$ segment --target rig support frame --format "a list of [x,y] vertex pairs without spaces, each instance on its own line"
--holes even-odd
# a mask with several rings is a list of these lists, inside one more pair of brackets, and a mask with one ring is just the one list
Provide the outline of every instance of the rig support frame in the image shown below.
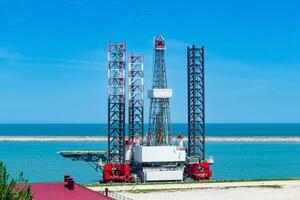
[[144,55],[135,55],[131,54],[129,55],[128,78],[128,139],[133,143],[138,136],[143,141],[144,133]]
[[115,44],[109,43],[108,48],[108,154],[107,163],[124,163],[125,159],[125,96],[125,43]]
[[116,44],[110,43],[108,45],[108,145],[107,162],[103,168],[103,182],[131,182],[130,169],[130,165],[125,162],[125,62],[126,58],[125,51],[125,43]]
[[198,157],[200,161],[205,159],[205,88],[204,65],[204,47],[196,48],[193,44],[192,48],[187,47],[188,83],[188,156],[193,156]]

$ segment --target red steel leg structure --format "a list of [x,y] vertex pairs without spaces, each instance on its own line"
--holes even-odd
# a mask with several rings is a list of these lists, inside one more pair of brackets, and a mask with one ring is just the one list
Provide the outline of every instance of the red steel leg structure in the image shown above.
[[188,152],[189,162],[187,162],[185,171],[187,176],[195,180],[207,180],[211,178],[212,174],[210,167],[211,163],[207,162],[205,159],[205,99],[205,88],[204,65],[204,47],[198,48],[194,45],[190,48],[189,46],[187,49],[187,62],[188,70],[187,68],[188,80]]
[[115,44],[109,42],[108,49],[108,146],[107,163],[103,169],[103,182],[131,182],[130,165],[125,162],[125,62],[126,58],[125,49],[125,43]]

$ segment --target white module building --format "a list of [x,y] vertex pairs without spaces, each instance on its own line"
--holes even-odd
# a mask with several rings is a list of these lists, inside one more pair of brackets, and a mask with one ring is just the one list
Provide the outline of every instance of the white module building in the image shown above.
[[134,161],[138,167],[138,175],[143,182],[152,181],[183,181],[184,166],[186,159],[186,152],[182,147],[178,146],[146,146],[138,145],[134,147]]

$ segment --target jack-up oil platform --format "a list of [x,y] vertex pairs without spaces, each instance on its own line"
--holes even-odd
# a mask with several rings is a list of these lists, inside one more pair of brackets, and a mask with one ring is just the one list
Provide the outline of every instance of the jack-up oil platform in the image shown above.
[[126,52],[125,43],[109,43],[108,48],[108,148],[107,152],[99,151],[87,151],[83,152],[73,151],[64,151],[59,153],[63,156],[76,160],[82,160],[91,164],[95,170],[102,172],[103,182],[133,182],[140,181],[144,182],[153,181],[161,181],[208,180],[213,176],[210,167],[213,162],[212,158],[206,160],[205,155],[205,93],[204,50],[203,46],[199,48],[194,45],[187,48],[188,118],[188,141],[187,148],[184,147],[184,137],[180,134],[175,138],[172,134],[170,108],[169,102],[173,94],[173,90],[167,87],[167,74],[165,58],[166,46],[164,38],[160,35],[154,37],[154,50],[153,71],[152,88],[148,90],[148,97],[150,101],[149,124],[147,136],[144,136],[144,56],[130,54],[128,58],[128,137],[125,136],[125,92],[126,78],[125,74],[126,58]]

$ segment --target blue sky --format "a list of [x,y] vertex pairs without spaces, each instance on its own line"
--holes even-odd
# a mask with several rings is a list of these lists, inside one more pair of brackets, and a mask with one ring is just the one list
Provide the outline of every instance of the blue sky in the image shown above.
[[[143,53],[145,57],[145,89],[150,87],[152,63],[152,40],[154,35],[162,34],[166,40],[167,49],[166,56],[168,84],[174,90],[174,97],[171,101],[171,117],[173,122],[187,122],[186,50],[186,46],[194,43],[198,45],[203,44],[206,49],[206,76],[207,96],[206,103],[207,121],[211,123],[252,122],[300,122],[300,49],[300,17],[299,13],[300,5],[297,1],[237,1],[196,1],[161,1],[157,0],[147,1],[118,1],[58,0],[47,1],[29,0],[25,1],[7,0],[0,0],[0,122],[5,123],[21,122],[56,123],[107,122],[107,41],[126,41],[128,53]],[[149,105],[149,100],[145,98],[145,119],[147,124]]]

